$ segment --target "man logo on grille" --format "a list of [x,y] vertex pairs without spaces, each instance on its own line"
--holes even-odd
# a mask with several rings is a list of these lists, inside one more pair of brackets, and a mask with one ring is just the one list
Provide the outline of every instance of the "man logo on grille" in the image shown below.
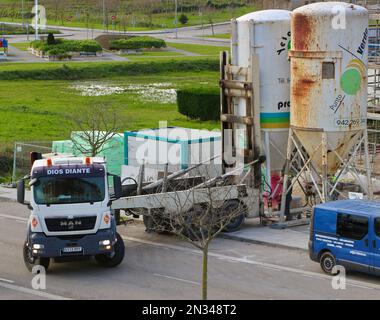
[[67,227],[68,230],[73,230],[75,226],[80,226],[82,225],[82,221],[78,220],[64,220],[66,221],[61,221],[60,224],[61,227]]

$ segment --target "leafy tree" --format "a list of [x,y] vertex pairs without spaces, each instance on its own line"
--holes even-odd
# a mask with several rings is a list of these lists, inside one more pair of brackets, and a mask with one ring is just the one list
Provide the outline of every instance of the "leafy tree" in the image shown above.
[[180,23],[183,25],[185,25],[188,21],[189,20],[187,16],[186,15],[182,13],[179,19]]
[[49,33],[47,39],[47,43],[48,45],[52,45],[56,44],[55,38],[53,33]]

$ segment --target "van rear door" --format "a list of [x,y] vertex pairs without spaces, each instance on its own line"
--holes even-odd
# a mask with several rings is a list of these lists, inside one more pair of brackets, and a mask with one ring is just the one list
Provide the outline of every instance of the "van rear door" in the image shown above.
[[371,272],[375,273],[376,275],[380,275],[380,217],[376,217],[371,219],[370,232],[370,238],[371,260]]
[[368,216],[338,212],[337,217],[337,227],[336,232],[339,237],[339,250],[335,250],[336,254],[337,263],[354,270],[365,272],[369,272],[372,258],[371,259],[372,254],[369,247],[369,228],[370,222]]

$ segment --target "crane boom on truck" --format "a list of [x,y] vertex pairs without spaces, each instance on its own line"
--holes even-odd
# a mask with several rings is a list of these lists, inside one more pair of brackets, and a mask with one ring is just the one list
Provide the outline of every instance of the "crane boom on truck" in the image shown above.
[[[116,229],[115,219],[111,210],[112,201],[121,196],[121,182],[119,177],[108,174],[104,159],[87,157],[79,158],[75,157],[67,158],[56,157],[41,159],[41,155],[32,157],[32,166],[30,174],[19,181],[17,188],[17,202],[27,205],[31,211],[27,229],[27,234],[23,250],[25,265],[32,272],[34,265],[41,265],[47,269],[51,259],[58,260],[81,256],[93,256],[100,265],[107,267],[114,267],[121,263],[124,257],[124,243]],[[30,201],[25,201],[25,183],[28,179],[31,192]],[[109,176],[113,176],[113,192],[109,187]]]

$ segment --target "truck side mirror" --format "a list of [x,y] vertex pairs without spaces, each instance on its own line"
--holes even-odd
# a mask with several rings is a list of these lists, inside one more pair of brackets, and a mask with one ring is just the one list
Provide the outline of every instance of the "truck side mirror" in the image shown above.
[[43,159],[42,158],[42,154],[38,152],[31,152],[30,155],[30,162],[32,167],[33,165],[33,163],[37,160]]
[[22,179],[18,181],[17,186],[17,202],[23,204],[25,204],[25,181],[26,180]]
[[118,199],[122,197],[122,187],[121,178],[119,176],[115,175],[113,177],[113,182],[114,196],[117,200]]

